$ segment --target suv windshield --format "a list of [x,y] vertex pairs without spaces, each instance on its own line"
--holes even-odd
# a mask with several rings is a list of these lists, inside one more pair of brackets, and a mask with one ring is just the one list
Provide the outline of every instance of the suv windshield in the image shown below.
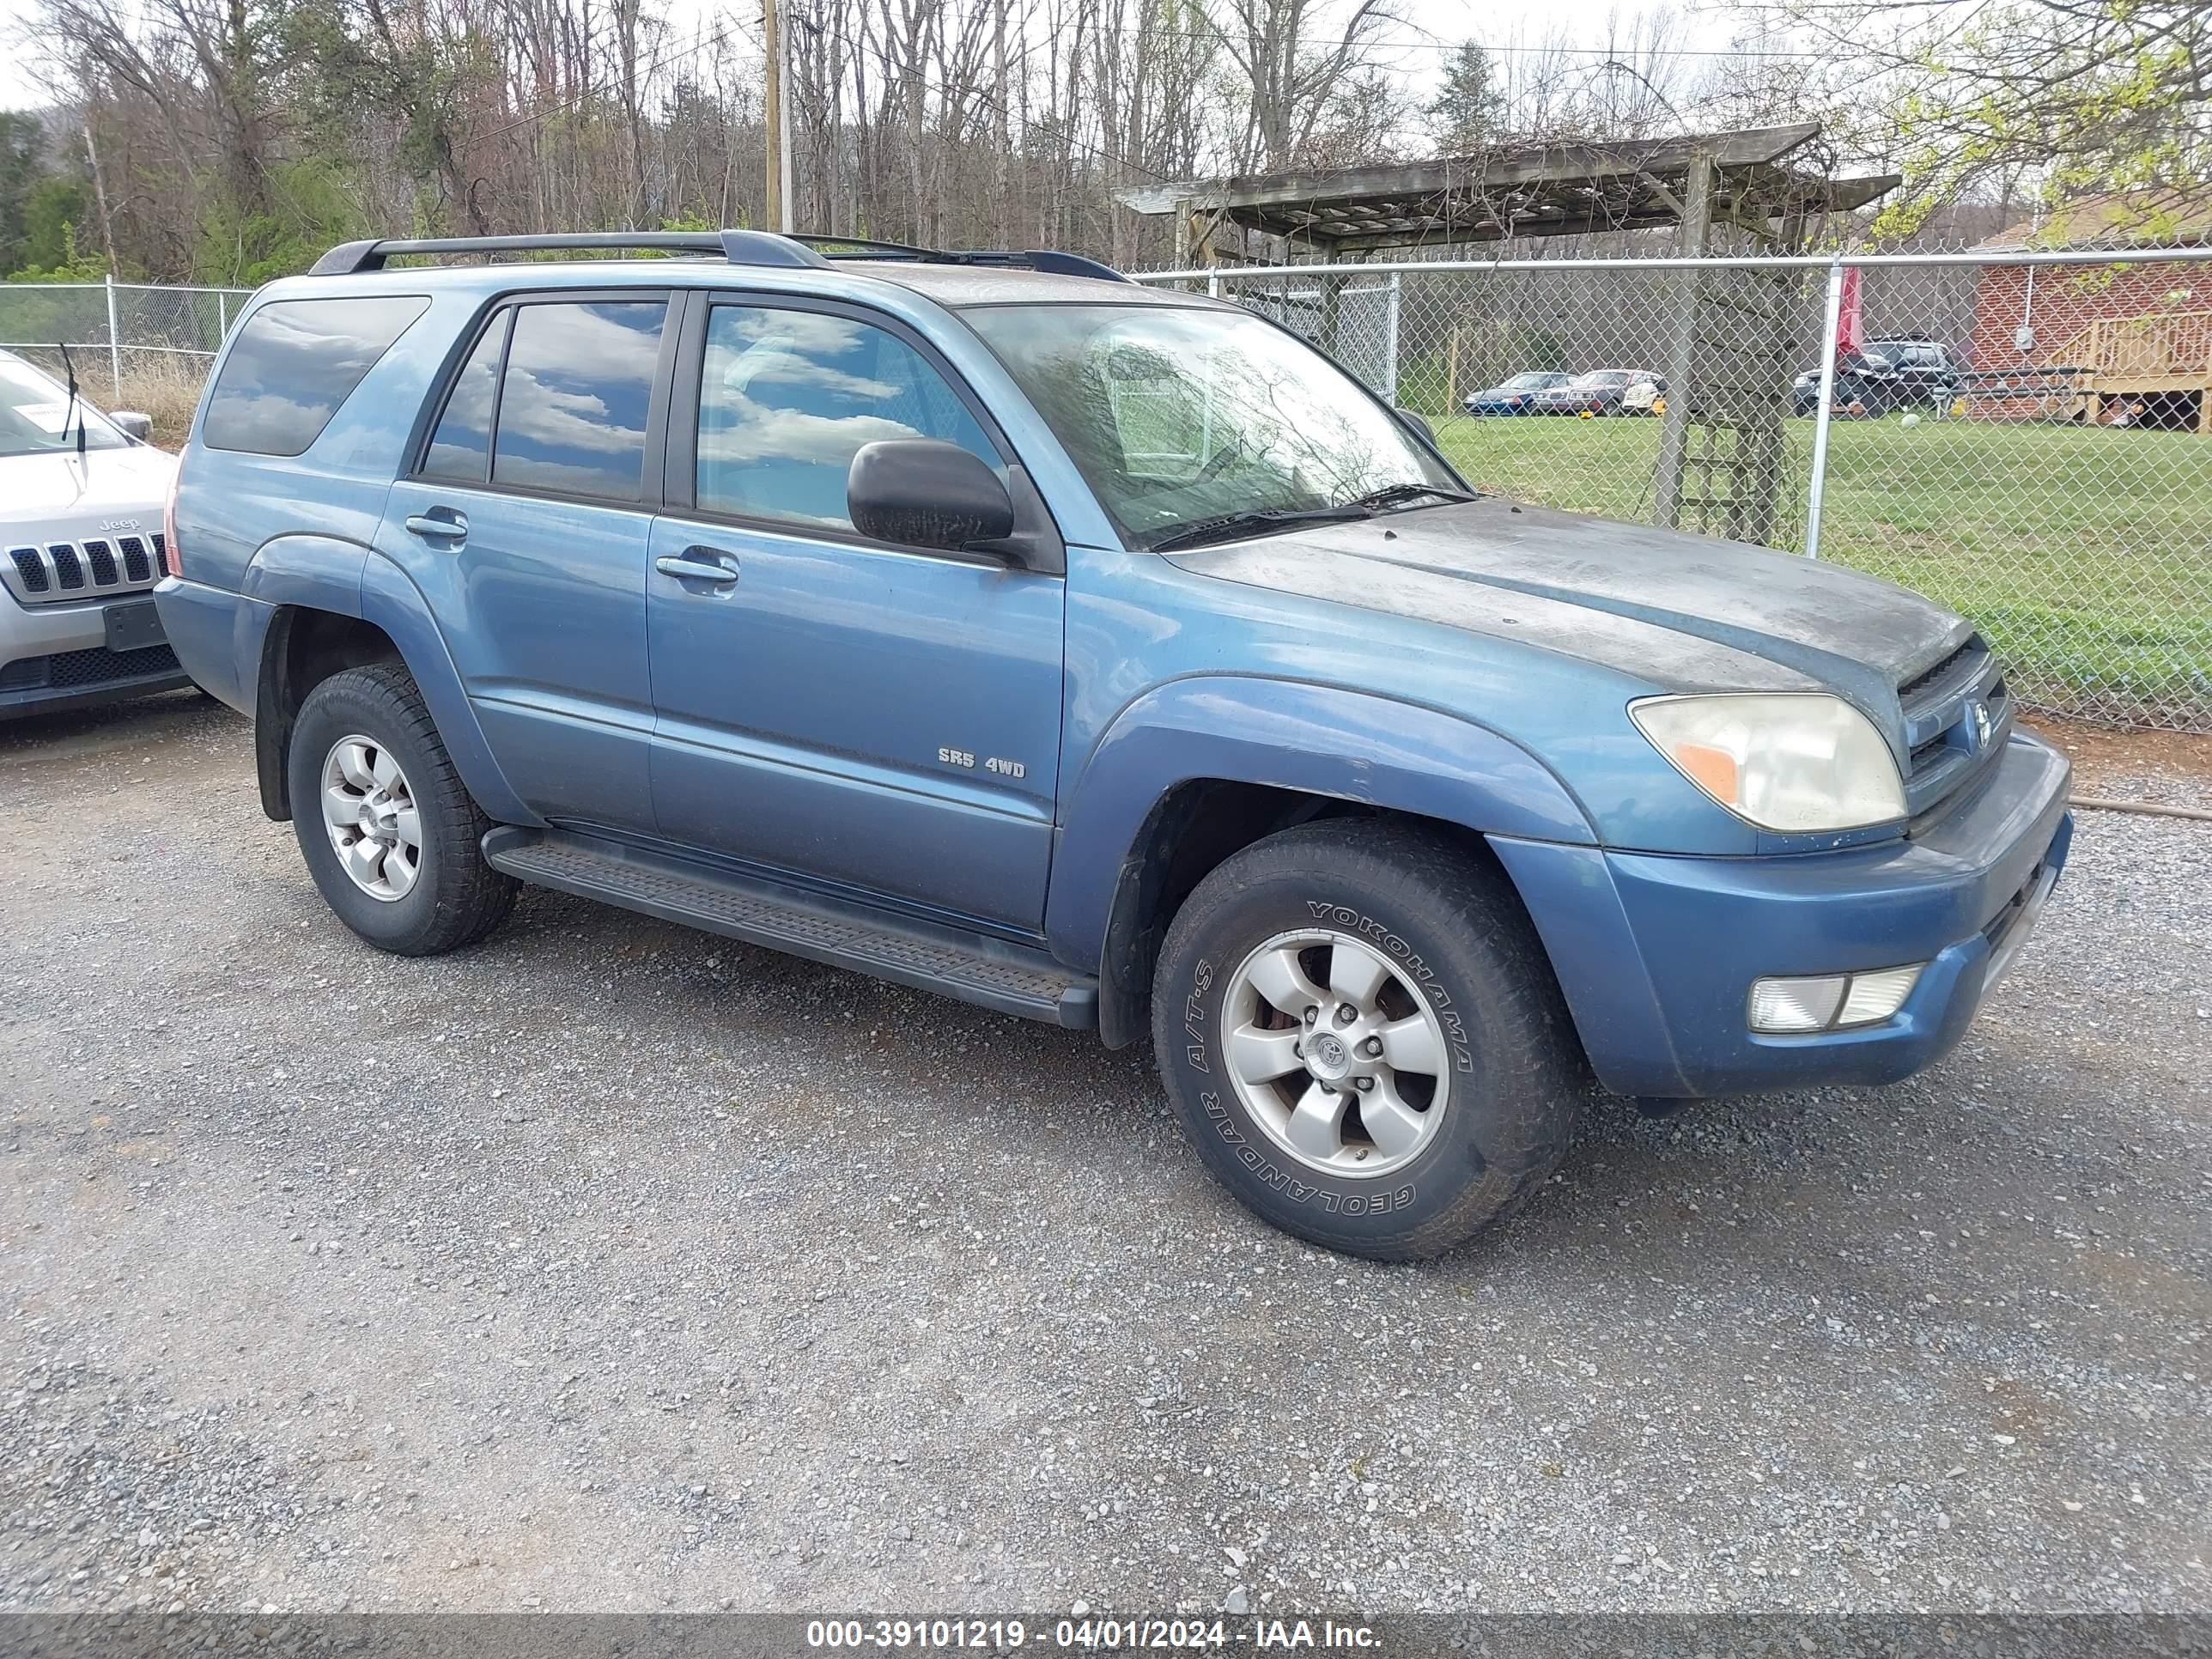
[[1396,487],[1434,487],[1455,492],[1464,488],[1365,388],[1297,338],[1248,313],[1131,305],[1029,305],[970,307],[962,313],[999,356],[1048,423],[1130,544],[1147,548],[1202,522],[1253,513],[1303,513],[1345,505]]
[[82,422],[87,449],[124,448],[129,441],[84,404],[82,388],[73,413],[64,387],[21,362],[0,357],[0,457],[71,450],[76,447],[79,422]]

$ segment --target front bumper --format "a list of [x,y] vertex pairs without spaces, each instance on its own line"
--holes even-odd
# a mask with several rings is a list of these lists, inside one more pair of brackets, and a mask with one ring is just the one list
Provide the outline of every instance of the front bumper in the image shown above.
[[121,653],[107,652],[105,612],[109,604],[151,598],[144,590],[106,599],[24,607],[0,592],[0,719],[59,711],[181,688],[191,682],[166,645]]
[[[1595,1071],[1607,1088],[1632,1096],[1690,1097],[1826,1084],[1883,1085],[1927,1066],[1962,1037],[1983,999],[2027,933],[2065,862],[2072,827],[2066,806],[2070,769],[2064,757],[2039,738],[2018,732],[1973,793],[1923,834],[1876,846],[1819,854],[1747,858],[1702,858],[1637,854],[1492,838],[1546,943]],[[1747,999],[1753,978],[1884,969],[1911,963],[1929,964],[1895,1017],[1879,1025],[1803,1036],[1762,1036],[1747,1029]]]

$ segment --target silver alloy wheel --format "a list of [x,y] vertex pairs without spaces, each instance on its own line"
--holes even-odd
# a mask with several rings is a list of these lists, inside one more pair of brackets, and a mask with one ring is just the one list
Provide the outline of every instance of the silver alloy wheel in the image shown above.
[[321,771],[321,807],[329,837],[347,874],[361,890],[382,902],[398,902],[414,888],[421,872],[422,849],[419,816],[409,785],[394,757],[376,740],[358,733],[341,738],[328,751]]
[[1221,1008],[1223,1048],[1233,1087],[1248,1112],[1280,1148],[1304,1164],[1338,1176],[1368,1177],[1391,1174],[1420,1154],[1437,1132],[1449,1105],[1449,1053],[1439,1019],[1411,978],[1367,942],[1334,929],[1310,929],[1278,934],[1253,951],[1232,975]]

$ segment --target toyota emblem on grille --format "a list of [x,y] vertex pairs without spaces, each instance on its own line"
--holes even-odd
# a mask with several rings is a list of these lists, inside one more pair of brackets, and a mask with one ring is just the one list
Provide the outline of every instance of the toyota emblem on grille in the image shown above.
[[1978,699],[1969,704],[1967,713],[1971,725],[1970,751],[1978,753],[1986,749],[1992,736],[1992,720],[1987,703]]

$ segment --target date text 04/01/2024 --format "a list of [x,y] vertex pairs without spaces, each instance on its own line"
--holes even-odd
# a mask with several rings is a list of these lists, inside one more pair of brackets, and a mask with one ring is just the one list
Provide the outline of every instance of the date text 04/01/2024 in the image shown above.
[[816,1619],[806,1625],[806,1645],[815,1650],[1014,1650],[1030,1644],[1094,1654],[1218,1650],[1233,1646],[1264,1650],[1376,1650],[1382,1644],[1372,1626],[1293,1618],[1233,1622],[1221,1619],[1131,1617],[1070,1617],[1034,1620],[972,1617],[924,1619]]

